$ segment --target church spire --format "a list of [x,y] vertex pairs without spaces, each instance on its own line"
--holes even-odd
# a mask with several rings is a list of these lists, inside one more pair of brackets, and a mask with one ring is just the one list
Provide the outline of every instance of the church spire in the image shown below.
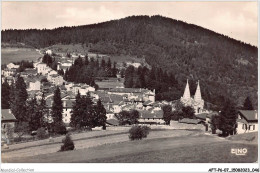
[[187,78],[187,82],[183,96],[184,99],[190,99],[190,92],[188,80]]
[[198,82],[198,83],[196,91],[194,97],[195,102],[200,102],[202,100],[200,88],[199,81]]

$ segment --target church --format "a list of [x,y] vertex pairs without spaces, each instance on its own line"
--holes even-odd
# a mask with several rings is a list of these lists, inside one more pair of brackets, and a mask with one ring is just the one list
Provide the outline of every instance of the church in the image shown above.
[[195,93],[194,98],[191,97],[190,92],[188,80],[187,81],[187,82],[183,96],[180,99],[181,103],[186,106],[190,106],[194,108],[195,114],[198,114],[203,112],[204,106],[204,101],[201,96],[200,85],[199,86],[199,82],[198,80],[197,88]]

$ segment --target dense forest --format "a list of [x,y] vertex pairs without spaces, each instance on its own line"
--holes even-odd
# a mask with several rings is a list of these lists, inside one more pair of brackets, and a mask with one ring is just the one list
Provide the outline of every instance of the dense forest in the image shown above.
[[248,96],[252,99],[254,106],[257,106],[257,47],[252,46],[198,26],[180,21],[160,16],[132,16],[123,19],[110,21],[97,24],[71,27],[62,27],[50,30],[45,29],[41,30],[32,29],[24,30],[8,30],[2,31],[2,42],[14,43],[21,42],[36,48],[41,48],[57,44],[72,44],[76,43],[87,44],[92,52],[117,55],[130,55],[145,58],[146,62],[152,66],[156,67],[173,74],[180,87],[184,89],[187,78],[193,81],[200,80],[202,95],[204,99],[216,104],[228,97],[236,102],[238,106],[242,105],[244,99]]

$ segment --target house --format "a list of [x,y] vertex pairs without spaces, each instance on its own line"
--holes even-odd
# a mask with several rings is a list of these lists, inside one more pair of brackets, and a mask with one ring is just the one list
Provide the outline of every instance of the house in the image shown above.
[[28,90],[31,91],[35,90],[36,91],[42,90],[41,89],[41,85],[40,81],[34,79],[29,82],[29,86]]
[[21,66],[17,65],[13,64],[15,63],[9,63],[7,66],[8,69],[17,69]]
[[49,55],[52,55],[52,49],[51,51],[50,49],[45,52],[45,53]]
[[166,122],[163,119],[163,111],[161,110],[158,111],[154,110],[141,110],[140,109],[139,114],[140,115],[138,121],[141,124],[148,124],[152,125],[153,124],[163,124]]
[[71,116],[72,112],[71,112],[73,107],[74,101],[72,100],[64,100],[63,103],[63,108],[62,119],[65,124],[69,124],[71,119]]
[[7,144],[9,144],[9,139],[10,141],[8,134],[8,130],[10,129],[14,129],[15,125],[15,123],[17,120],[13,114],[12,113],[10,109],[2,109],[1,112],[1,134],[3,135],[1,135],[4,140],[1,141],[7,140]]
[[20,73],[21,77],[25,77],[23,78],[31,76],[36,76],[37,74],[37,70],[35,69],[27,68],[22,72]]
[[37,69],[37,73],[45,75],[49,69],[45,63],[39,63],[36,67]]
[[258,130],[258,115],[257,110],[240,110],[238,111],[237,128],[237,134],[253,132],[257,132]]
[[7,68],[3,70],[2,69],[1,74],[6,77],[11,76],[12,76],[16,73],[16,69],[12,68],[14,69],[9,69]]
[[52,78],[51,75],[57,75],[58,74],[57,71],[53,70],[50,70],[47,75],[47,80],[51,81]]
[[55,74],[51,75],[50,75],[49,79],[51,79],[49,81],[53,84],[57,86],[62,85],[63,85],[64,80],[62,76]]

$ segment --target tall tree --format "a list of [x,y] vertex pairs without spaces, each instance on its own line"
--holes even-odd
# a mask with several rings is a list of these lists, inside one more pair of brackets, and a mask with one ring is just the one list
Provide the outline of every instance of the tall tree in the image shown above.
[[170,105],[167,105],[163,106],[162,110],[163,108],[163,118],[167,126],[168,125],[170,124],[170,122],[172,114],[172,107]]
[[254,109],[253,105],[249,96],[245,99],[243,107],[243,109],[248,110],[254,110]]
[[44,93],[42,93],[42,96],[38,107],[38,111],[39,121],[40,127],[41,127],[47,126],[47,122],[48,124],[47,119],[48,117],[47,116],[48,112],[46,102]]
[[37,100],[35,96],[32,99],[28,100],[27,109],[28,120],[29,126],[30,131],[35,131],[39,128],[41,127],[40,120],[41,122],[39,115]]
[[106,114],[106,110],[103,105],[100,99],[99,99],[97,103],[94,107],[94,125],[97,126],[101,126],[105,127],[106,119],[107,119]]
[[26,101],[28,97],[28,95],[26,89],[26,85],[23,78],[20,76],[18,76],[17,79],[16,83],[12,85],[11,89],[10,98],[11,99],[10,102],[11,103],[10,106],[12,112],[19,122],[23,121],[27,121],[26,108]]
[[57,87],[54,93],[53,100],[53,102],[51,110],[51,115],[53,119],[54,124],[58,124],[58,123],[62,122],[62,117],[63,107],[62,103],[60,90],[59,87]]
[[222,132],[223,136],[227,136],[231,134],[234,134],[236,128],[237,112],[237,111],[233,103],[228,99],[227,99],[225,103],[225,105],[222,109],[220,113],[219,124],[219,128]]
[[85,55],[84,64],[87,66],[89,63],[88,54]]
[[71,119],[70,125],[73,127],[79,128],[82,126],[80,125],[82,120],[81,114],[82,116],[83,109],[81,104],[82,100],[79,91],[76,96],[76,100],[74,104],[73,105]]
[[10,107],[10,87],[7,81],[7,80],[6,78],[3,84],[2,82],[1,95],[1,105],[2,109],[9,109]]

